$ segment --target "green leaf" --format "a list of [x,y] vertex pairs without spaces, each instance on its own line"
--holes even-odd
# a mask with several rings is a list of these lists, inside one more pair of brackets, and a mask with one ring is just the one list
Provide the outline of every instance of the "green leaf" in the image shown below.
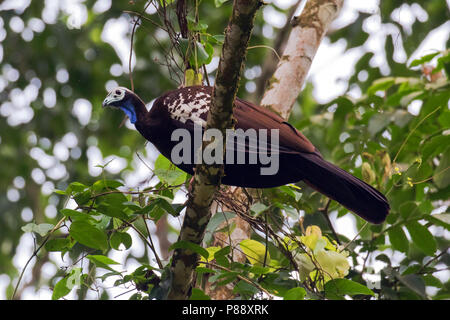
[[230,263],[227,256],[229,255],[231,251],[231,247],[229,246],[227,246],[223,248],[214,253],[214,258],[218,264],[225,267],[229,267]]
[[259,215],[268,209],[269,207],[259,202],[257,202],[252,205],[250,209],[255,215]]
[[399,251],[407,253],[409,249],[409,242],[406,235],[401,226],[397,226],[388,230],[388,233],[390,241],[394,249],[398,250]]
[[394,271],[393,273],[396,278],[405,286],[426,300],[427,296],[425,290],[425,283],[422,277],[418,275],[414,274],[409,274],[405,276],[400,275],[399,273]]
[[95,182],[92,186],[92,190],[96,192],[99,192],[103,190],[110,190],[115,189],[124,185],[120,182],[115,180],[106,180],[102,179]]
[[436,56],[439,54],[440,54],[440,52],[436,52],[424,56],[418,59],[413,60],[410,65],[409,67],[411,68],[412,67],[418,66],[430,61]]
[[427,220],[431,222],[436,225],[446,228],[448,230],[450,230],[450,213],[441,213],[443,214],[438,214],[428,215],[424,217]]
[[399,208],[400,215],[401,215],[403,219],[408,220],[406,219],[410,219],[420,214],[420,210],[418,208],[417,204],[413,201],[406,201],[400,205]]
[[130,235],[128,233],[124,232],[116,232],[114,233],[113,233],[110,239],[110,244],[113,249],[118,250],[119,250],[120,245],[123,244],[127,250],[128,249],[130,248],[132,244],[132,239]]
[[218,212],[212,216],[206,228],[205,235],[204,239],[205,243],[209,243],[211,240],[214,233],[221,224],[235,217],[235,214],[232,212]]
[[239,293],[241,296],[246,297],[251,297],[258,293],[259,290],[253,285],[245,281],[241,280],[240,280],[234,285],[233,292],[234,293]]
[[436,168],[433,176],[433,180],[436,185],[439,189],[443,189],[450,185],[450,147],[448,147],[442,156],[440,160],[439,164]]
[[327,282],[324,287],[326,297],[332,299],[341,299],[343,296],[348,295],[352,296],[355,295],[369,295],[374,296],[374,292],[365,286],[361,284],[348,279],[334,279]]
[[444,69],[447,76],[447,79],[450,79],[450,50],[446,50],[443,55],[443,56],[438,58],[436,67],[433,71],[432,74],[434,74],[438,72],[443,69]]
[[204,248],[194,243],[187,241],[182,240],[176,242],[170,246],[169,251],[176,249],[186,249],[196,253],[200,255],[206,259],[208,259],[209,255],[209,252]]
[[394,85],[396,81],[395,78],[391,77],[385,77],[387,78],[382,78],[374,81],[370,87],[368,88],[367,93],[368,95],[372,95],[376,93],[378,91],[384,91],[388,89],[393,85]]
[[416,221],[413,221],[406,224],[406,226],[414,244],[422,251],[428,255],[432,256],[435,252],[437,248],[436,240],[431,233],[427,228]]
[[108,247],[108,242],[106,234],[104,232],[85,221],[75,221],[71,224],[69,233],[75,240],[82,244],[91,248],[102,250],[106,250]]
[[103,255],[89,255],[86,257],[98,267],[106,269],[111,271],[115,272],[117,272],[108,265],[114,264],[112,265],[117,265],[121,264]]
[[110,193],[104,195],[97,198],[98,205],[97,206],[97,210],[107,216],[122,219],[127,219],[128,215],[124,211],[126,207],[125,203],[129,202],[127,198],[123,193]]
[[91,198],[91,191],[89,190],[87,190],[82,192],[76,193],[73,197],[73,198],[79,206],[81,206],[87,203],[88,203]]
[[450,135],[439,135],[434,137],[429,140],[423,145],[422,152],[422,157],[423,161],[427,161],[430,157],[433,157],[443,152],[450,144]]
[[67,277],[64,277],[64,278],[57,282],[53,289],[52,298],[52,300],[57,300],[65,296],[71,292],[71,288],[70,290],[67,286]]
[[90,214],[85,213],[70,209],[61,209],[60,211],[64,216],[69,218],[73,221],[80,220],[84,220],[94,222],[97,221],[89,215]]
[[226,1],[229,1],[227,0],[214,0],[214,1],[216,8],[218,8],[222,6]]
[[434,276],[430,274],[431,275],[427,275],[423,276],[424,281],[427,286],[432,286],[438,288],[442,288],[443,286],[442,282],[437,278]]
[[304,298],[306,295],[306,291],[305,289],[300,287],[296,287],[296,288],[289,289],[283,296],[284,300],[304,300]]
[[98,205],[97,208],[98,211],[107,216],[126,220],[129,216],[122,210],[124,209],[113,204],[110,204],[105,202]]
[[208,273],[213,274],[217,273],[216,272],[215,270],[209,268],[203,267],[197,267],[196,270],[197,273],[202,274]]
[[165,7],[173,3],[176,0],[159,0],[161,7]]
[[211,300],[211,298],[207,295],[200,289],[196,288],[193,288],[192,291],[191,295],[189,298],[189,300]]
[[54,252],[58,251],[59,252],[63,251],[67,249],[70,249],[72,246],[70,239],[66,238],[58,238],[54,239],[50,239],[45,245],[45,248],[47,251]]
[[264,260],[266,256],[266,265],[270,264],[270,256],[268,251],[266,254],[266,246],[257,241],[249,239],[247,239],[240,242],[240,246],[242,250],[251,264],[256,265],[262,265],[264,261]]
[[35,230],[39,235],[44,236],[55,227],[53,226],[55,225],[47,223],[43,223],[38,225],[37,224],[37,229]]
[[175,166],[166,158],[160,154],[155,162],[155,167],[154,172],[162,182],[172,186],[173,185],[177,185],[182,184],[186,180],[187,174],[183,171],[179,169]]
[[191,31],[195,31],[203,33],[205,33],[208,27],[208,23],[207,25],[204,21],[197,21],[193,18],[188,16],[187,18],[188,22],[188,29]]
[[54,226],[53,224],[44,223],[37,225],[34,223],[28,223],[28,224],[22,227],[22,231],[27,232],[31,232],[36,233],[43,237],[44,236],[55,227]]
[[[442,127],[446,128],[450,128],[450,110],[446,109],[448,110],[442,110],[442,112],[440,116],[439,115],[438,120]],[[446,137],[450,137],[450,135],[447,134]],[[449,56],[450,58],[450,55]]]
[[377,113],[370,118],[368,128],[369,133],[373,136],[375,135],[382,130],[390,123],[391,115],[386,113]]
[[195,48],[191,41],[187,39],[180,39],[180,45],[182,52],[186,55],[188,55],[191,66],[195,67],[199,67],[204,64],[208,64],[212,59],[212,54],[210,49],[206,49],[204,45],[200,42],[196,41],[195,44]]
[[225,36],[223,35],[216,35],[209,37],[210,41],[214,43],[222,45],[224,42]]
[[87,189],[89,187],[81,183],[77,182],[73,182],[71,183],[70,183],[66,190],[66,194],[70,195],[73,192],[81,192]]

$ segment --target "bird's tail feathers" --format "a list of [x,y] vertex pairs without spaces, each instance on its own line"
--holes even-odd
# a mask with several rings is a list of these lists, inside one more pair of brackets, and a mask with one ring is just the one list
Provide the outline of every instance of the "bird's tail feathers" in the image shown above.
[[324,160],[320,155],[314,154],[309,154],[301,158],[306,160],[302,169],[304,176],[304,181],[313,188],[331,198],[369,222],[377,224],[381,223],[385,220],[390,208],[386,197],[376,189],[342,169]]

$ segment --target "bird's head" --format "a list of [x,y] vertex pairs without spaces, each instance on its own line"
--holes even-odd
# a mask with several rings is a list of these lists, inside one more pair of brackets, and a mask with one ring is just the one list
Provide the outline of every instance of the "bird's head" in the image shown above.
[[138,108],[140,108],[144,105],[141,99],[134,93],[130,90],[124,87],[116,87],[108,93],[102,104],[103,107],[110,106],[119,108],[123,110],[133,124],[137,121],[137,116]]

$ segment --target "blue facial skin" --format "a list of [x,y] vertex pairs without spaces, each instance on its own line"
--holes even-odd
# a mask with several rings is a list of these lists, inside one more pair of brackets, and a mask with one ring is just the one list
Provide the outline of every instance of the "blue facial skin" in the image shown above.
[[130,101],[127,101],[123,104],[125,105],[120,106],[120,107],[129,118],[131,123],[134,124],[137,120],[137,118],[134,106],[133,105]]

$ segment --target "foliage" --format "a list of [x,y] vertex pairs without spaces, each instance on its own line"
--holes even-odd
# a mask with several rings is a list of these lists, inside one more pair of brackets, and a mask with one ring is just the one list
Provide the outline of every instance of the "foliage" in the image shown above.
[[[297,299],[449,299],[448,267],[450,170],[449,51],[433,52],[408,63],[394,58],[400,46],[409,58],[425,35],[448,20],[446,2],[435,0],[420,4],[397,0],[381,1],[379,14],[358,11],[355,21],[329,34],[330,43],[345,42],[347,51],[358,48],[364,52],[356,63],[347,85],[348,93],[324,104],[316,103],[311,82],[299,98],[290,121],[314,143],[326,158],[377,187],[387,195],[393,209],[383,225],[367,225],[359,218],[302,184],[261,191],[257,202],[245,212],[218,211],[208,225],[204,248],[183,242],[171,246],[188,248],[202,256],[198,268],[198,287],[192,291],[191,299],[207,299],[206,278],[212,288],[234,283],[234,292],[244,299],[264,299],[271,296],[288,300]],[[70,13],[61,7],[53,20],[44,14],[44,1],[33,1],[23,10],[2,9],[0,35],[2,72],[0,79],[0,163],[4,169],[0,175],[0,274],[8,275],[7,297],[12,296],[16,283],[20,281],[16,297],[23,295],[22,286],[51,286],[53,299],[75,296],[80,299],[97,294],[98,299],[113,298],[101,285],[110,283],[126,292],[133,288],[131,299],[161,299],[165,297],[170,279],[167,264],[152,241],[154,225],[181,214],[184,207],[175,197],[186,191],[190,177],[173,166],[144,142],[137,133],[118,129],[122,114],[100,110],[106,86],[129,83],[128,56],[120,58],[119,46],[111,47],[102,35],[108,23],[126,20],[130,28],[123,34],[128,41],[134,18],[146,7],[145,1],[112,1],[109,10],[101,11],[92,0],[81,6],[87,10],[87,18],[80,28],[73,27]],[[138,94],[147,102],[183,82],[199,82],[200,67],[218,56],[231,6],[224,1],[204,1],[188,15],[189,28],[197,38],[179,41],[179,47],[173,48],[173,39],[160,34],[162,22],[157,12],[149,11],[141,21],[134,36],[133,80]],[[229,248],[212,247],[211,236],[215,233],[230,234],[235,226],[225,223],[236,213],[248,219],[256,230],[250,239],[241,242],[239,248],[248,258],[244,264],[234,261]],[[370,36],[363,24],[374,17],[395,27],[397,38],[387,32],[383,38],[386,66],[374,65],[374,54],[364,45]],[[261,48],[249,50],[240,92],[242,98],[251,89],[267,54]],[[355,217],[358,233],[356,239],[349,239],[332,229],[324,215],[336,213],[338,217]],[[273,45],[273,39],[267,36],[267,28],[276,33],[277,27],[269,24],[261,13],[256,20],[251,46]],[[25,239],[34,240],[38,247],[28,251],[37,262],[27,270],[14,264],[12,257],[22,254],[19,245]],[[398,21],[394,12],[402,6],[419,6],[429,17],[406,25]],[[133,171],[143,167],[150,180],[129,185]],[[46,261],[58,268],[49,278],[39,276]],[[184,75],[181,66],[186,60],[195,71]],[[79,108],[90,109],[90,117],[85,121],[80,115]],[[284,16],[287,10],[271,3],[270,7]],[[34,276],[29,280],[20,282],[22,270]],[[137,260],[138,266],[131,270],[125,264]],[[125,164],[117,171],[113,165],[122,159]],[[143,255],[133,250],[136,246],[145,247]],[[17,17],[24,23],[23,29],[16,27]],[[169,224],[169,236],[178,232]],[[119,252],[125,256],[124,261],[115,258]],[[129,41],[121,44],[128,53]],[[176,18],[171,15],[169,20],[176,26]],[[209,75],[213,81],[213,68]]]

